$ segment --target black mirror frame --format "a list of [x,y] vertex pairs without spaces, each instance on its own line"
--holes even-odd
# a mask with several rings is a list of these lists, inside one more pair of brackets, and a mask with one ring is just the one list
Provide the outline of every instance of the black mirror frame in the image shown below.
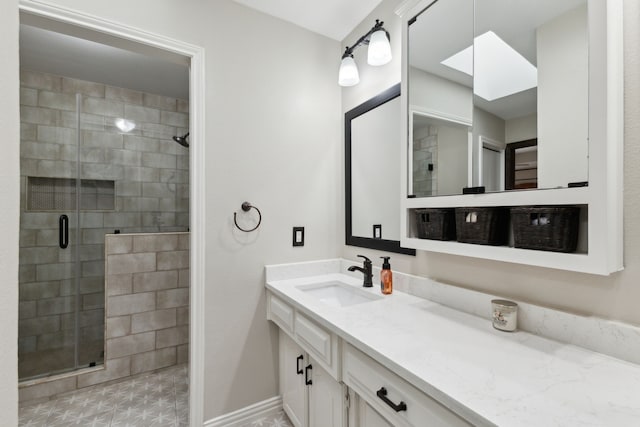
[[404,248],[400,246],[400,241],[352,236],[352,187],[351,164],[352,157],[351,130],[351,121],[359,116],[380,106],[391,100],[400,96],[400,82],[374,97],[345,113],[345,245],[354,246],[415,256],[417,250],[408,248]]

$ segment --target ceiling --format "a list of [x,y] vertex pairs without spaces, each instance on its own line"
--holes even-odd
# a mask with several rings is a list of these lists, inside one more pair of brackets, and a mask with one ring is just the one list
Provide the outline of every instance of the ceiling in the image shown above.
[[85,34],[82,38],[59,32],[22,24],[20,28],[20,64],[22,68],[83,80],[91,81],[124,88],[182,99],[189,99],[189,72],[187,59],[170,57],[147,49],[142,53],[113,46],[110,39],[107,44],[87,39]]
[[289,0],[233,0],[236,2],[270,15],[292,23],[335,40],[341,41],[380,4],[382,0],[333,0],[311,1]]
[[[184,99],[188,99],[189,87],[188,59],[172,57],[165,52],[155,52],[147,47],[131,44],[113,37],[89,33],[78,28],[62,27],[56,23],[25,14],[21,17],[20,36],[20,66],[28,69],[140,91]],[[331,0],[315,1],[283,0],[233,0],[239,3],[341,42],[382,0]]]

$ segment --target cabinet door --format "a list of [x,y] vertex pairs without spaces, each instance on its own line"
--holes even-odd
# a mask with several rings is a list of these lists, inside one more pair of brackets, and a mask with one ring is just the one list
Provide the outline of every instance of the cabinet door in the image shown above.
[[348,390],[350,405],[348,413],[348,427],[393,427],[393,424],[388,421],[374,409],[352,389],[348,387]]
[[322,368],[310,358],[309,362],[312,366],[310,378],[312,382],[309,386],[308,390],[309,396],[309,427],[346,427],[345,418],[343,388],[327,371]]
[[283,401],[283,409],[295,427],[307,427],[306,408],[306,395],[307,391],[304,378],[304,369],[308,362],[307,362],[304,351],[284,332],[280,329],[279,336],[279,371],[280,391]]

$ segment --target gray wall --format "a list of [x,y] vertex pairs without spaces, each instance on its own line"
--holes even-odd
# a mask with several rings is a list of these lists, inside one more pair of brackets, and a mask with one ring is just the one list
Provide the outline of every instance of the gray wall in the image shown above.
[[0,233],[3,237],[0,246],[0,274],[3,278],[0,302],[0,322],[3,326],[2,341],[0,348],[0,391],[0,411],[3,415],[3,423],[10,425],[18,425],[18,393],[17,386],[18,376],[17,361],[18,323],[18,261],[20,196],[19,159],[20,150],[19,129],[20,118],[19,113],[19,29],[17,0],[3,3],[3,13],[0,13],[0,54],[9,66],[0,67],[0,95],[4,101],[0,105],[0,126],[3,130],[3,148],[0,160],[0,196],[4,204],[4,211],[0,219]]
[[537,114],[532,114],[527,116],[517,118],[505,121],[505,143],[509,144],[510,143],[522,141],[537,138]]
[[[473,147],[473,165],[478,165],[479,154],[478,150],[480,146],[479,141],[480,136],[483,136],[499,142],[505,142],[505,121],[502,119],[486,111],[476,107],[473,107],[473,118],[474,118],[472,135]],[[474,167],[473,174],[473,185],[475,186],[479,185],[480,179],[480,171],[478,167]]]
[[411,83],[409,104],[424,112],[470,122],[474,121],[473,102],[473,95],[471,89],[463,85],[435,75],[414,67],[409,67],[409,72]]

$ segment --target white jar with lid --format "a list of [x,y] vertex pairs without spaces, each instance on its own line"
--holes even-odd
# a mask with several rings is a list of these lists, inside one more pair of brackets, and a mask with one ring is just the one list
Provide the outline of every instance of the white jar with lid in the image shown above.
[[492,305],[492,315],[493,327],[499,330],[511,332],[515,331],[517,328],[517,315],[518,307],[516,302],[506,300],[496,299],[491,301]]

